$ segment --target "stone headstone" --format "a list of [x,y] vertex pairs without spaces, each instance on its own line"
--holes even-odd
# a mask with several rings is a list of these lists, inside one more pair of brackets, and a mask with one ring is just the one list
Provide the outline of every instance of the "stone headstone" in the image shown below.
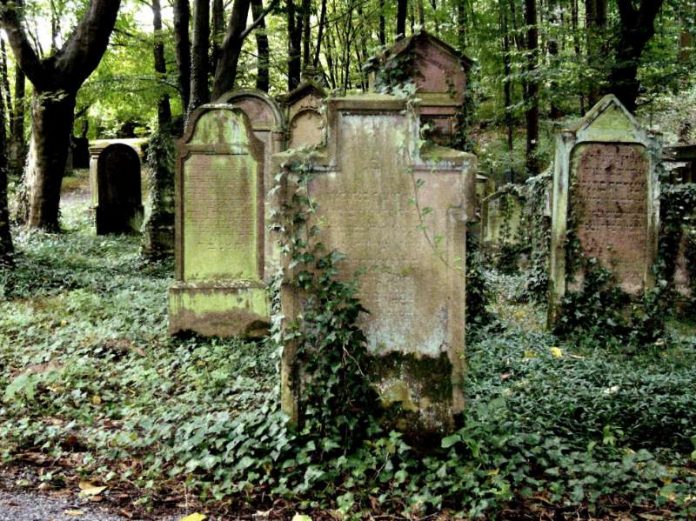
[[143,216],[140,157],[135,149],[127,144],[119,143],[113,143],[103,147],[98,146],[91,148],[92,157],[90,167],[92,197],[96,215],[96,228],[97,234],[126,233],[138,233],[142,224]]
[[298,87],[287,95],[283,101],[287,111],[288,131],[288,148],[312,147],[321,145],[323,142],[325,126],[325,119],[322,109],[326,95],[325,91],[318,85],[310,81],[303,81]]
[[[265,207],[264,212],[267,219],[270,208],[268,203],[271,199],[266,192],[273,187],[274,172],[272,168],[272,159],[273,155],[285,149],[285,118],[278,104],[264,92],[256,90],[240,90],[227,93],[220,97],[218,102],[231,105],[242,110],[247,116],[255,136],[261,143],[263,158],[263,185],[265,192],[262,193],[261,200]],[[274,257],[273,245],[268,241],[265,245],[264,257],[270,262]],[[266,278],[270,276],[273,266],[269,264],[266,268]]]
[[[659,188],[657,170],[661,153],[659,142],[644,130],[613,95],[604,97],[574,128],[562,132],[557,139],[554,176],[550,273],[551,289],[549,320],[555,323],[565,291],[580,289],[584,278],[581,259],[595,258],[600,266],[612,272],[619,287],[629,295],[636,297],[653,285],[652,267],[657,253],[657,239],[659,215]],[[567,265],[569,236],[575,238],[579,258]]]
[[523,188],[518,185],[506,185],[493,194],[483,200],[482,219],[483,223],[482,244],[488,251],[498,251],[505,246],[517,246],[526,242],[523,218],[524,198],[521,194]]
[[[374,364],[369,370],[385,404],[399,402],[403,409],[413,414],[425,429],[440,431],[451,427],[453,417],[464,408],[462,387],[465,335],[465,246],[467,213],[474,210],[475,158],[469,154],[439,147],[422,150],[418,148],[419,116],[408,109],[405,100],[389,96],[367,96],[332,99],[328,102],[329,140],[319,174],[310,183],[310,196],[318,205],[316,218],[320,229],[318,240],[330,251],[335,249],[345,254],[347,259],[340,265],[339,277],[347,281],[359,272],[359,298],[370,313],[362,317],[360,325],[366,334],[370,353],[374,355]],[[291,417],[298,417],[298,405],[291,377],[295,362],[295,351],[286,346],[282,360],[283,407]],[[283,315],[294,318],[300,310],[300,296],[290,291],[282,294]],[[275,163],[281,165],[301,156],[301,152],[290,151],[276,156]]]
[[383,75],[382,70],[404,70],[403,76],[397,80],[404,84],[410,82],[415,85],[417,95],[421,100],[421,123],[431,125],[431,139],[444,144],[450,142],[456,131],[456,114],[463,106],[466,94],[468,72],[472,64],[471,60],[445,42],[425,31],[422,30],[409,37],[403,38],[379,56],[366,68],[370,74],[371,90],[381,91],[392,86],[394,73]]
[[170,332],[191,331],[208,336],[258,336],[264,334],[268,326],[269,308],[263,279],[265,234],[264,217],[264,145],[255,137],[248,118],[242,110],[226,104],[203,105],[191,115],[181,143],[177,167],[176,192],[176,284],[170,289],[169,304]]

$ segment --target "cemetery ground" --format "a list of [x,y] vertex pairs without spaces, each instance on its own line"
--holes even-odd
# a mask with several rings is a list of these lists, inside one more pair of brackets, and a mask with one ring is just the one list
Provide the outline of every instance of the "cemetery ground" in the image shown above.
[[96,236],[85,197],[65,197],[62,235],[16,230],[19,255],[15,270],[0,277],[0,452],[3,473],[13,486],[43,493],[58,491],[97,499],[120,515],[161,519],[171,512],[204,512],[212,518],[289,518],[299,512],[317,519],[367,518],[606,519],[686,519],[696,517],[696,324],[671,321],[668,335],[652,345],[630,350],[604,341],[598,332],[561,341],[543,329],[544,309],[523,299],[525,276],[483,272],[489,288],[491,318],[471,332],[467,348],[467,407],[463,427],[423,451],[409,444],[403,435],[370,424],[367,438],[347,445],[324,434],[311,422],[299,433],[288,428],[277,408],[278,350],[272,343],[168,336],[166,304],[173,268],[170,262],[148,263],[139,256],[139,237]]

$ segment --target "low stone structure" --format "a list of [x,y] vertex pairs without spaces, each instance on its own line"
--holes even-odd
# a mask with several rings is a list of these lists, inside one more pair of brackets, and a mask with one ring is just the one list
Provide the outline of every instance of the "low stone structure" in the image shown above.
[[[338,250],[347,256],[340,266],[339,278],[350,281],[358,272],[359,298],[369,313],[362,317],[360,325],[367,337],[368,349],[375,359],[370,374],[385,404],[397,403],[417,420],[411,427],[443,432],[452,426],[454,417],[464,409],[462,381],[464,368],[465,325],[465,249],[467,216],[474,211],[475,157],[466,153],[440,147],[419,148],[419,116],[416,108],[410,110],[405,99],[388,96],[369,95],[328,100],[329,141],[313,164],[317,173],[309,187],[309,196],[317,204],[316,221],[319,227],[318,239],[329,251]],[[286,345],[282,359],[282,400],[285,411],[293,418],[298,417],[301,402],[300,385],[292,376],[297,373],[295,348]],[[302,297],[293,291],[287,290],[282,293],[283,316],[289,321],[301,314]],[[303,161],[302,152],[290,151],[274,156],[279,168],[295,160]],[[289,195],[280,193],[278,204],[282,205]]]
[[265,230],[264,201],[264,143],[255,137],[249,118],[240,108],[221,103],[201,106],[191,116],[180,144],[176,181],[176,282],[169,292],[169,328],[171,333],[190,331],[209,336],[262,336],[267,330],[270,311],[264,280]]
[[498,254],[503,247],[515,247],[526,244],[526,231],[523,212],[525,201],[523,186],[518,185],[505,185],[482,201],[482,246],[489,252]]
[[287,148],[313,147],[323,145],[326,122],[323,106],[327,94],[322,87],[310,80],[306,80],[281,100],[286,108],[286,119],[288,123],[287,134]]
[[142,203],[141,170],[140,158],[137,150],[128,144],[117,142],[102,142],[90,147],[90,184],[92,195],[92,200],[96,215],[96,228],[97,234],[106,234],[139,233],[142,224],[144,211]]
[[659,141],[642,128],[614,96],[610,95],[602,99],[576,126],[558,134],[555,154],[550,269],[550,295],[549,320],[552,325],[559,316],[561,303],[567,291],[581,289],[587,265],[586,260],[595,259],[599,266],[612,272],[619,287],[630,296],[638,297],[654,284],[652,269],[656,257],[659,222],[659,186],[657,172],[661,155]]

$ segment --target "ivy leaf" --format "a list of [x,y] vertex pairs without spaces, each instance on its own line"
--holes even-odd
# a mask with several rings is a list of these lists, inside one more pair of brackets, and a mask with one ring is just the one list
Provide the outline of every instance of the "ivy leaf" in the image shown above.
[[457,443],[461,441],[461,436],[458,434],[453,434],[442,439],[441,444],[442,448],[446,449],[451,447]]

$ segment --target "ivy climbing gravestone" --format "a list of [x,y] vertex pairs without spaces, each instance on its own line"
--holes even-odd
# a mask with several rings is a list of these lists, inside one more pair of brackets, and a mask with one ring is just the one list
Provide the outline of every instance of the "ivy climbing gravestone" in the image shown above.
[[170,290],[169,307],[170,332],[191,331],[208,336],[261,336],[267,331],[269,311],[263,275],[264,271],[264,159],[263,144],[255,136],[247,116],[242,110],[227,104],[209,104],[197,109],[191,116],[180,145],[176,182],[176,282]]
[[483,223],[482,244],[489,253],[498,254],[504,247],[515,248],[522,246],[526,243],[523,214],[525,199],[522,193],[523,189],[520,185],[506,185],[482,201],[482,219]]
[[97,234],[115,234],[138,233],[142,224],[143,216],[143,210],[141,188],[141,165],[139,156],[135,149],[128,145],[121,143],[112,143],[103,148],[98,146],[92,150],[94,158],[90,172],[91,178],[92,197],[96,216],[96,228]]
[[[369,313],[363,315],[359,325],[366,335],[371,359],[370,375],[385,404],[399,404],[405,413],[401,427],[442,432],[452,427],[454,417],[464,409],[463,386],[465,331],[465,245],[467,212],[474,211],[475,173],[475,156],[442,147],[419,148],[419,116],[416,108],[410,110],[405,99],[389,96],[369,95],[328,100],[328,145],[314,161],[318,173],[309,184],[309,197],[317,204],[316,223],[319,228],[318,240],[330,251],[336,250],[345,255],[338,277],[350,281],[358,272],[359,298]],[[285,346],[282,361],[282,398],[284,410],[295,419],[301,414],[301,384],[291,375],[299,373],[294,346]],[[289,290],[282,292],[283,315],[292,320],[302,313],[302,294]],[[302,152],[289,151],[274,157],[277,168],[306,160]],[[279,204],[287,203],[291,194],[279,195]]]
[[612,273],[619,288],[632,297],[638,297],[654,284],[652,269],[657,253],[657,237],[659,226],[659,187],[657,171],[661,156],[660,143],[656,138],[643,129],[614,96],[608,94],[575,127],[562,131],[557,137],[554,174],[550,272],[550,296],[549,323],[554,324],[559,317],[562,301],[567,291],[581,290],[587,269],[604,268]]

